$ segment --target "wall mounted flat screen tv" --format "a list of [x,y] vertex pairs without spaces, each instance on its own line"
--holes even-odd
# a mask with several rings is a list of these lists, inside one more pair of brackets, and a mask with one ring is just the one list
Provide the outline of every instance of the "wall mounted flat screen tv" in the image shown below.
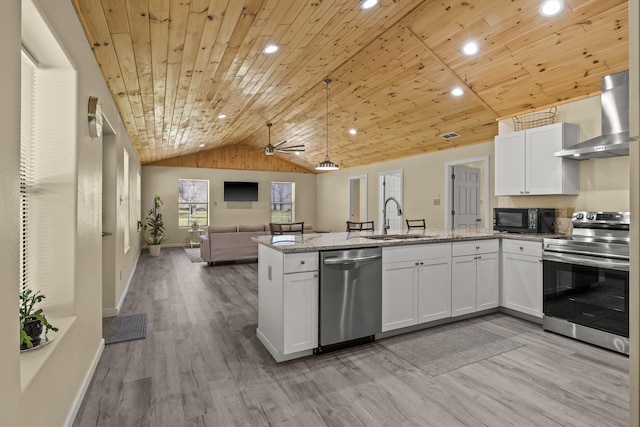
[[224,181],[224,201],[258,201],[258,182],[234,182]]

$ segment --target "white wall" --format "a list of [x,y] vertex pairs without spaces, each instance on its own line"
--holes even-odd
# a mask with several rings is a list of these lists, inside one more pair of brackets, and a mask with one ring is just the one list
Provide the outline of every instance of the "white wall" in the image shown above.
[[[316,225],[316,176],[312,174],[279,172],[262,172],[220,169],[142,166],[142,208],[144,217],[152,206],[154,195],[158,194],[164,202],[162,210],[168,240],[166,244],[181,246],[189,242],[189,234],[186,228],[180,229],[178,225],[178,179],[198,179],[209,180],[210,198],[210,224],[215,225],[264,224],[270,222],[270,183],[278,181],[295,182],[296,194],[295,220]],[[259,183],[259,202],[224,202],[223,197],[223,181],[247,181]]]
[[9,426],[17,426],[19,421],[20,378],[18,342],[17,287],[19,280],[19,160],[20,128],[20,39],[21,6],[20,2],[9,0],[0,0],[0,49],[3,59],[0,63],[0,109],[0,138],[2,149],[0,160],[0,210],[0,242],[0,270],[2,274],[0,281],[0,339],[3,343],[0,347],[0,413],[0,421]]
[[[87,102],[90,95],[102,97],[105,114],[111,121],[116,132],[130,145],[118,112],[78,20],[70,0],[33,0],[77,71],[77,113],[74,122],[77,165],[77,210],[75,215],[76,231],[68,238],[75,239],[75,275],[69,278],[75,293],[73,312],[76,318],[63,336],[56,338],[53,344],[35,352],[20,355],[18,345],[17,297],[18,293],[18,207],[20,99],[20,47],[21,43],[20,12],[21,2],[2,0],[0,4],[0,51],[3,57],[0,67],[0,84],[2,88],[0,126],[3,154],[0,158],[0,174],[3,184],[0,188],[0,211],[3,219],[0,223],[0,269],[2,276],[0,291],[0,341],[4,343],[0,349],[0,424],[10,426],[23,425],[27,416],[29,425],[63,426],[74,413],[102,348],[102,239],[101,235],[102,183],[102,141],[89,138],[87,122]],[[37,354],[49,354],[28,385],[21,383],[20,372],[25,360],[41,357]],[[137,158],[131,157],[132,166],[138,163]]]
[[[493,157],[493,141],[470,146],[421,155],[326,173],[319,175],[317,179],[318,193],[318,228],[344,232],[349,211],[349,176],[368,175],[368,220],[374,220],[377,228],[379,227],[378,190],[378,173],[402,168],[404,188],[403,207],[404,218],[425,218],[429,228],[445,227],[445,166],[447,162],[487,156]],[[494,205],[494,199],[490,195],[490,200],[481,202]],[[434,199],[440,199],[440,205],[434,205]]]

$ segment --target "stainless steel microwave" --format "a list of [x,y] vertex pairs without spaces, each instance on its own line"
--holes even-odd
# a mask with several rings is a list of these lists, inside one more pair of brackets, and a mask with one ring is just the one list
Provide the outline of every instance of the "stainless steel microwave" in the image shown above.
[[546,234],[555,232],[555,209],[537,208],[494,208],[493,225],[493,230],[516,233],[537,233]]

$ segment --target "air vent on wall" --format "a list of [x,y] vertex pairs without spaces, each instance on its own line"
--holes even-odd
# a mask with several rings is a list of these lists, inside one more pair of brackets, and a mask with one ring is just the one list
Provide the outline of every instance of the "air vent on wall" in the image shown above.
[[455,138],[460,137],[460,134],[456,133],[458,132],[452,131],[454,132],[450,132],[443,134],[440,135],[443,139],[448,140]]

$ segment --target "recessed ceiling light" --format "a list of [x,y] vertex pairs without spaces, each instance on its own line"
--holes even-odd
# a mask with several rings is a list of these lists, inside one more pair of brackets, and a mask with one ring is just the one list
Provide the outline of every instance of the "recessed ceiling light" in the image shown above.
[[468,41],[470,42],[465,43],[462,48],[462,52],[467,55],[474,55],[479,52],[479,47],[477,43],[473,41]]
[[277,45],[270,44],[265,47],[264,52],[268,54],[276,52],[279,49]]
[[357,133],[357,130],[354,128],[349,129],[349,134],[354,135],[358,134]]
[[362,2],[361,0],[360,7],[363,9],[369,9],[373,7],[378,4],[378,0],[363,0]]
[[219,114],[218,117],[218,119],[225,119],[227,117],[226,114]]
[[301,154],[301,152],[299,151],[295,151],[295,155],[300,156]]
[[199,147],[205,147],[205,144],[199,144]]
[[549,17],[554,16],[558,14],[563,10],[564,6],[564,2],[561,0],[546,0],[540,5],[539,11],[541,15]]
[[451,90],[451,94],[458,97],[463,95],[464,94],[464,90],[463,89],[459,87],[456,87]]

